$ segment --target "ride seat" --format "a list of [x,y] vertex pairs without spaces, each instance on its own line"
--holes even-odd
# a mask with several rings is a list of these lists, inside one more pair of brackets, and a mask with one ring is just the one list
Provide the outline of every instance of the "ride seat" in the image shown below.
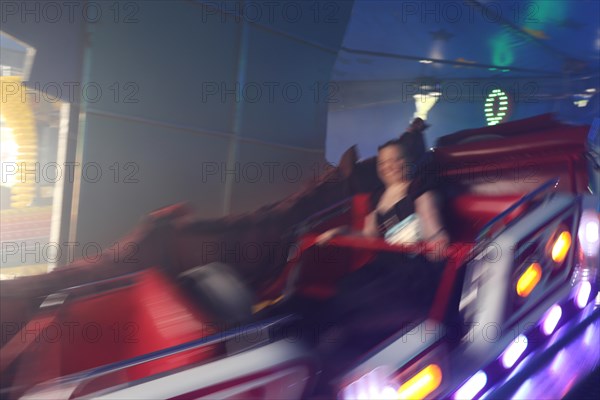
[[[496,195],[497,196],[468,193],[457,196],[450,201],[448,209],[446,210],[447,218],[447,228],[452,239],[451,242],[473,242],[477,235],[485,225],[495,217],[507,209],[521,198],[522,194]],[[523,204],[509,214],[503,222],[507,223],[513,220],[525,210],[527,206]]]
[[[205,337],[215,333],[210,317],[198,309],[179,293],[179,289],[154,267],[114,282],[114,287],[101,290],[90,289],[90,293],[69,295],[64,303],[51,312],[41,311],[16,335],[33,343],[24,349],[16,363],[14,386],[29,387],[39,382],[145,355]],[[124,383],[208,360],[219,352],[217,345],[210,345],[195,350],[140,364],[101,379],[91,385],[100,384],[104,387]],[[48,362],[40,364],[40,359]]]

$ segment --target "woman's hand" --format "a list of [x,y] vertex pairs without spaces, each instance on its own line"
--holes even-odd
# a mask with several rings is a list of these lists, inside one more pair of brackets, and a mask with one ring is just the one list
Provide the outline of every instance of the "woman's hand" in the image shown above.
[[347,232],[348,228],[344,226],[340,227],[338,227],[330,229],[320,234],[316,239],[316,244],[320,246],[322,246],[326,244],[333,238]]

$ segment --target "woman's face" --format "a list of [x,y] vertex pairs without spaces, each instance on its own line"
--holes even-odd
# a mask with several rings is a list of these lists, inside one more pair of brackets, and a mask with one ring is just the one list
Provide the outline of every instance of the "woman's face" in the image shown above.
[[396,145],[391,145],[380,149],[378,153],[377,166],[378,174],[385,186],[389,186],[392,184],[407,181],[405,161],[400,147]]

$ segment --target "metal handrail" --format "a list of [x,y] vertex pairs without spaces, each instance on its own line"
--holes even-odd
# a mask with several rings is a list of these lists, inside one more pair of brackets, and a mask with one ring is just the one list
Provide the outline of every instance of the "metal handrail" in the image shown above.
[[308,232],[316,226],[335,216],[340,215],[351,209],[351,204],[353,196],[349,196],[323,209],[312,214],[302,220],[293,226],[291,230],[299,236]]
[[127,285],[134,282],[127,281],[133,279],[141,274],[145,270],[146,270],[152,267],[147,267],[137,271],[124,273],[103,279],[97,281],[93,281],[87,282],[72,286],[64,288],[58,290],[55,294],[62,294],[77,295],[82,293],[89,289],[104,285],[124,283]]
[[272,319],[265,322],[250,324],[241,329],[232,329],[188,342],[152,352],[124,360],[93,368],[50,380],[42,383],[36,387],[36,391],[40,391],[53,386],[73,384],[77,383],[77,387],[73,389],[73,392],[84,383],[88,383],[92,380],[106,375],[136,366],[161,359],[204,347],[219,344],[235,338],[246,333],[251,333],[255,336],[257,327],[262,331],[297,318],[295,315],[287,315],[282,317]]
[[[556,177],[547,181],[529,193],[525,195],[487,223],[480,231],[476,238],[476,243],[479,243],[487,239],[491,239],[491,235],[495,233],[495,229],[500,225],[507,216],[521,206],[545,193],[555,189],[559,185],[560,178]],[[546,193],[546,197],[551,194],[555,192]]]

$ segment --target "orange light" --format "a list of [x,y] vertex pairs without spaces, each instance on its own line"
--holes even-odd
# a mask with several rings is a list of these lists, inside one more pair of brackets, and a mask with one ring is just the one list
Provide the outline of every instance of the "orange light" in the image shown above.
[[442,380],[442,372],[439,366],[435,364],[430,364],[419,372],[406,382],[398,389],[398,399],[422,399],[424,398],[438,388]]
[[551,255],[553,260],[557,263],[562,263],[566,256],[568,252],[571,245],[571,234],[567,231],[562,231],[555,241],[552,248]]
[[527,297],[533,290],[539,282],[542,276],[542,271],[541,266],[537,263],[532,263],[527,269],[519,278],[516,287],[517,294],[522,297]]

